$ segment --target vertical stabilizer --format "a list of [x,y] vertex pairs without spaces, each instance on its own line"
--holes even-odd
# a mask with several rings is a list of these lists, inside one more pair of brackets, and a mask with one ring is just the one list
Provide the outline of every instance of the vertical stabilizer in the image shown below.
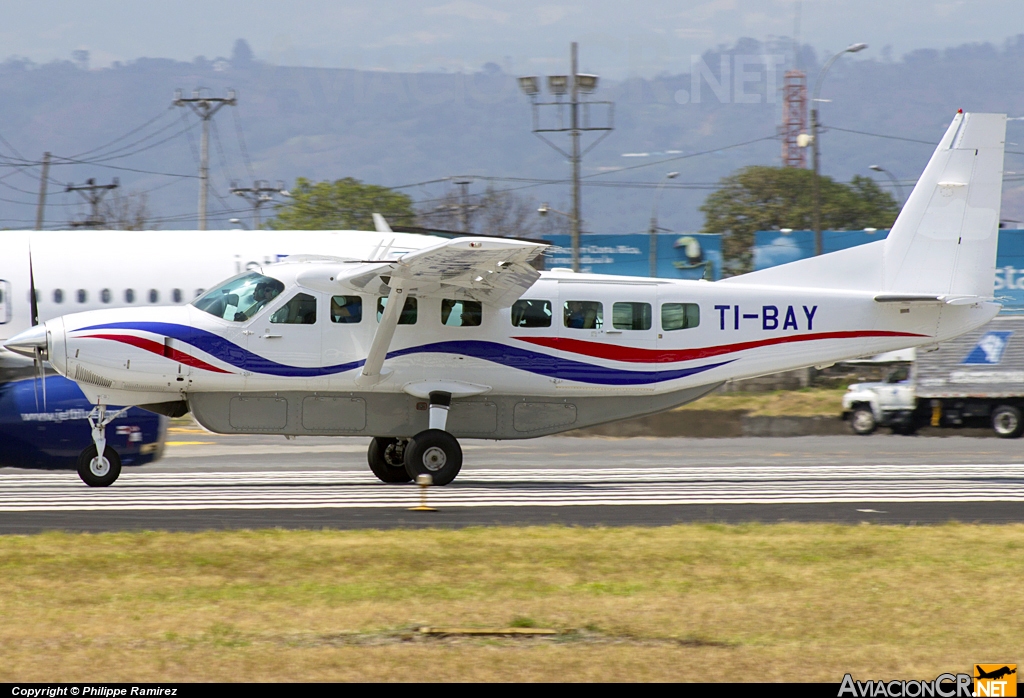
[[887,292],[991,297],[994,292],[994,271],[997,248],[1006,120],[1004,114],[958,113],[940,142],[887,238],[883,255],[883,287]]

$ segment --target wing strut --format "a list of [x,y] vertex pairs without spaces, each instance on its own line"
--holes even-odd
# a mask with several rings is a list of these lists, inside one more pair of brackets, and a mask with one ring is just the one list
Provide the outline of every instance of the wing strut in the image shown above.
[[397,279],[392,279],[392,284],[381,320],[374,335],[368,355],[361,372],[356,378],[357,385],[366,386],[373,385],[385,379],[391,372],[382,368],[404,306],[407,294]]

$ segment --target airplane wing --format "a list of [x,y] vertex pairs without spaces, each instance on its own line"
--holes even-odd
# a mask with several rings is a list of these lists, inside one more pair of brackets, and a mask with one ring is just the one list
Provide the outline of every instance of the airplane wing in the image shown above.
[[388,299],[360,377],[362,383],[377,383],[387,375],[382,369],[406,297],[440,297],[476,301],[493,308],[510,307],[539,277],[539,272],[527,263],[545,248],[545,244],[495,238],[456,238],[437,245],[408,253],[396,261],[355,269],[347,276],[338,275],[337,282],[363,292],[369,291],[377,282],[379,291],[388,293]]
[[337,278],[339,282],[363,293],[374,287],[373,282],[378,279],[387,286],[379,291],[386,294],[389,289],[400,286],[406,294],[419,297],[442,297],[463,300],[475,300],[494,308],[510,307],[539,277],[539,272],[529,265],[529,261],[542,252],[546,244],[494,238],[456,238],[431,247],[407,253],[396,261],[376,265],[369,269],[364,266],[353,270],[351,275]]

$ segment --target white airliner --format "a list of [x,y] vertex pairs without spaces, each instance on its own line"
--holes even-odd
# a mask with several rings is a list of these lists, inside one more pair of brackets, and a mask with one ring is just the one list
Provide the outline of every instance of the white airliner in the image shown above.
[[191,411],[198,422],[214,432],[373,436],[368,452],[371,470],[384,482],[401,482],[429,473],[436,485],[451,482],[463,464],[457,436],[491,439],[528,438],[667,409],[701,397],[725,381],[939,342],[984,324],[1000,310],[993,297],[1006,116],[957,113],[886,240],[713,283],[536,271],[526,264],[543,246],[496,238],[456,239],[379,261],[300,256],[238,274],[186,306],[93,311],[51,320],[6,342],[8,348],[28,353],[45,349],[54,369],[77,382],[92,403],[96,454],[79,473],[91,485],[109,485],[118,476],[117,454],[104,446],[103,425],[113,413],[106,406],[139,405],[171,415]]

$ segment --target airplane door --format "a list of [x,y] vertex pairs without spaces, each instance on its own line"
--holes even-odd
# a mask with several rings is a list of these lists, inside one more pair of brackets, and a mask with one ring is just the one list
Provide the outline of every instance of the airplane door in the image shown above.
[[261,383],[276,378],[316,378],[316,372],[310,370],[321,366],[321,350],[323,318],[318,308],[322,301],[318,294],[299,289],[278,303],[267,312],[262,313],[249,327],[248,348],[250,353],[246,367],[248,373],[247,386],[258,389]]
[[11,289],[11,283],[0,278],[0,324],[6,324],[10,322],[12,318]]
[[657,331],[655,313],[656,288],[655,284],[587,284],[570,282],[559,284],[559,302],[561,307],[555,313],[559,336],[584,342],[607,344],[626,349],[655,349]]

